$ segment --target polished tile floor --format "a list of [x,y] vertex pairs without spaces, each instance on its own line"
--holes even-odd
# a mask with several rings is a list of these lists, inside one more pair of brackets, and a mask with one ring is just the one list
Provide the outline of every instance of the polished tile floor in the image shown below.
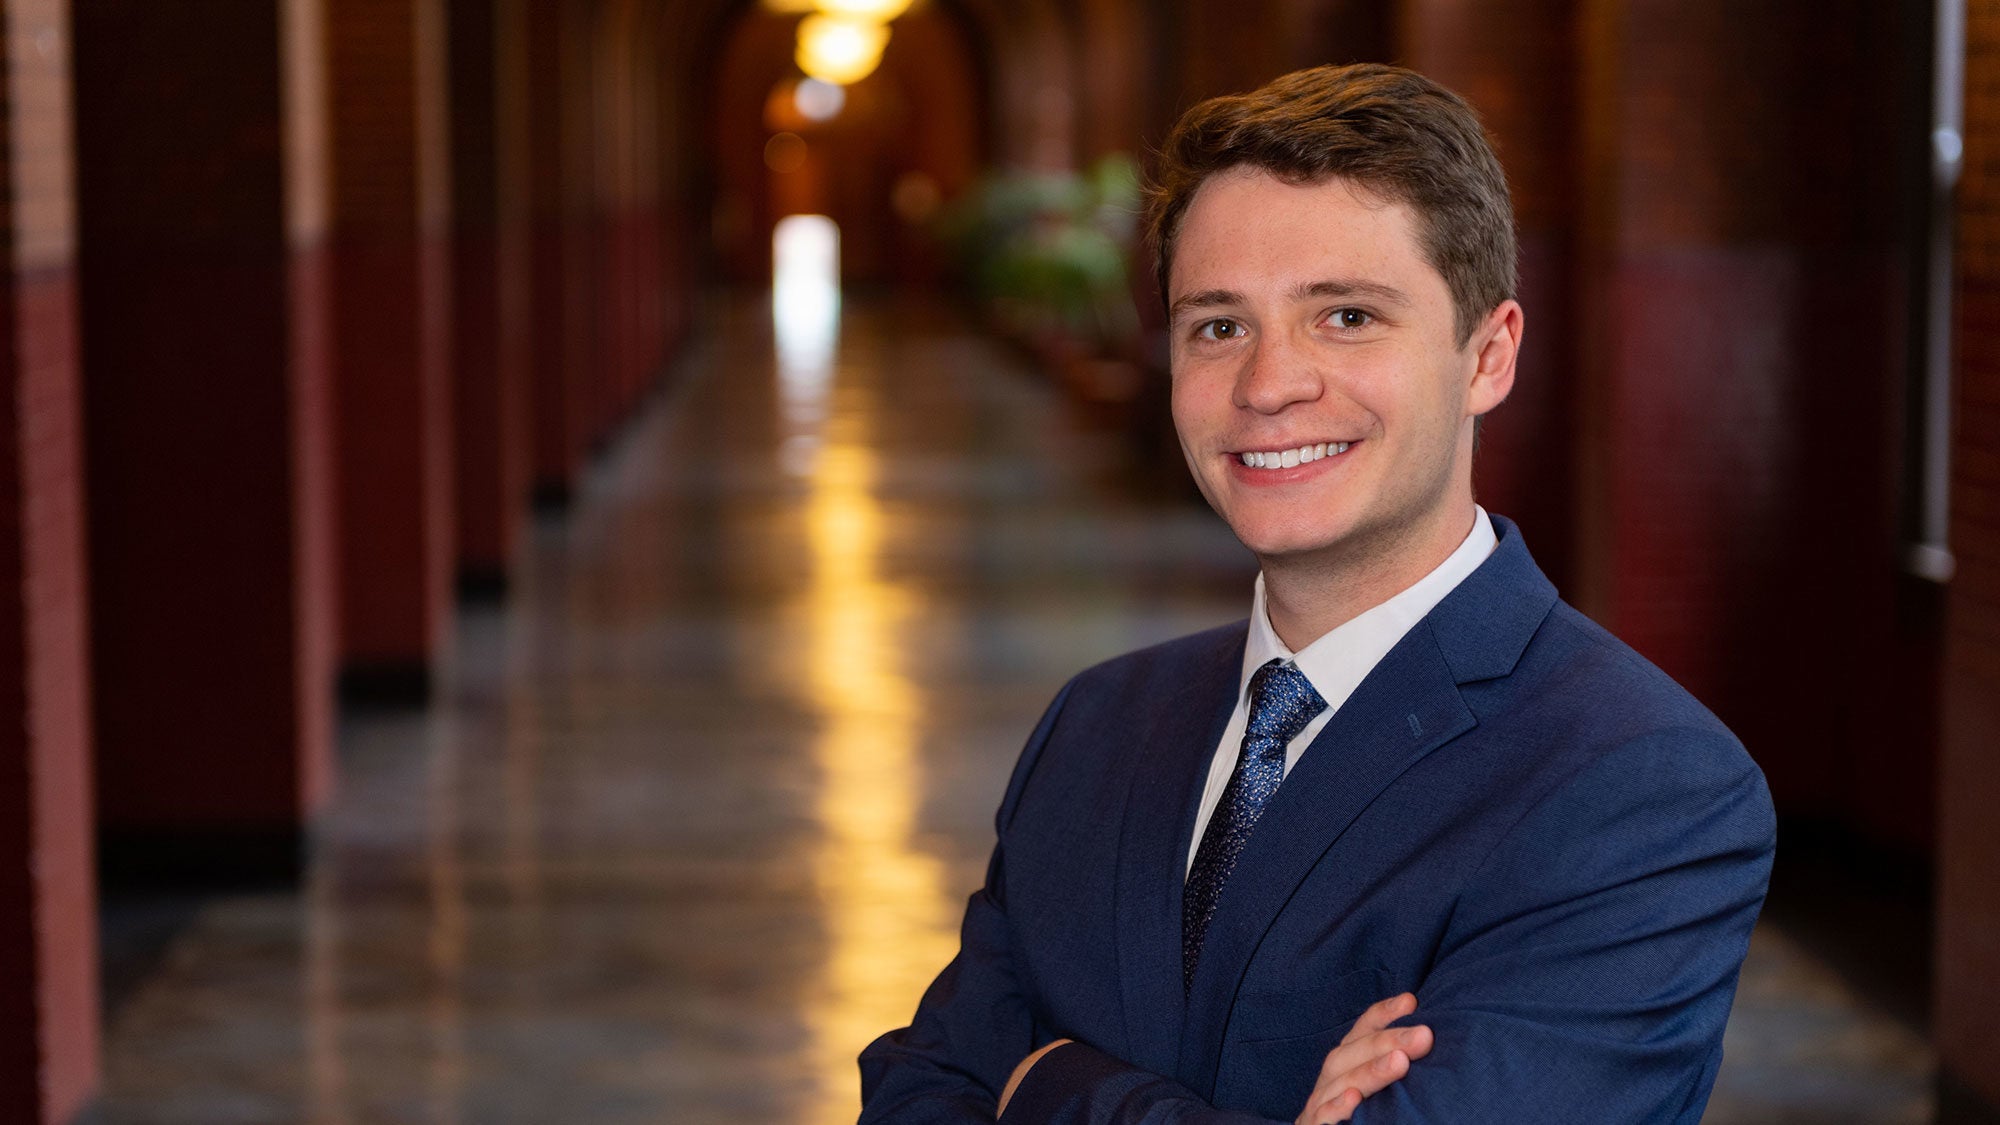
[[[1089,423],[1043,378],[936,306],[880,299],[793,308],[775,320],[763,301],[717,299],[673,383],[595,467],[570,512],[535,526],[507,604],[464,613],[441,702],[425,713],[348,714],[341,729],[343,782],[300,890],[106,905],[113,991],[100,1121],[109,1125],[639,1123],[852,1122],[857,1106],[854,1053],[877,1032],[904,1021],[923,985],[954,949],[957,912],[981,873],[994,801],[1022,736],[1069,672],[1122,650],[1241,615],[1253,566],[1223,527],[1171,487],[1136,487],[1148,474],[1116,431]],[[1912,1026],[1871,1003],[1793,936],[1768,925],[1756,937],[1710,1122],[1829,1124],[1928,1121],[1931,1056]]]

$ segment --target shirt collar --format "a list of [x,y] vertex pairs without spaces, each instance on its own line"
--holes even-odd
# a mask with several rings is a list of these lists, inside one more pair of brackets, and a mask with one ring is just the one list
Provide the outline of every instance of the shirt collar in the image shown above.
[[1374,667],[1406,633],[1485,560],[1497,544],[1497,536],[1487,512],[1476,504],[1474,526],[1459,547],[1433,570],[1406,589],[1314,640],[1300,652],[1291,652],[1269,623],[1263,574],[1256,576],[1250,621],[1239,685],[1239,702],[1256,670],[1274,658],[1295,663],[1325,700],[1329,714],[1339,708]]

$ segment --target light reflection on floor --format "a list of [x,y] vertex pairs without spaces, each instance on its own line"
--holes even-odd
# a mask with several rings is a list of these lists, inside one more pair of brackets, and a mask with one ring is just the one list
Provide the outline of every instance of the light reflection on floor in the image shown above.
[[926,704],[920,687],[903,669],[909,657],[900,642],[924,608],[917,594],[883,573],[883,514],[871,423],[880,410],[867,384],[853,388],[838,415],[827,409],[837,383],[839,268],[837,227],[821,216],[791,216],[779,223],[775,248],[773,307],[782,421],[793,426],[780,457],[809,483],[803,503],[808,552],[800,561],[811,576],[797,633],[805,655],[805,697],[821,728],[812,750],[820,784],[814,807],[824,833],[811,858],[828,937],[822,980],[805,1009],[821,1090],[808,1119],[833,1125],[854,1120],[850,1089],[859,1050],[884,1030],[906,1021],[929,978],[955,952],[955,896],[948,891],[942,864],[915,837],[919,810],[918,727]]
[[[786,341],[814,316],[778,317],[762,299],[716,303],[674,386],[594,470],[571,514],[536,526],[507,605],[467,610],[445,700],[429,714],[349,714],[342,723],[342,781],[301,892],[228,895],[204,902],[109,1017],[102,1125],[656,1123],[841,1122],[855,1114],[854,1050],[905,1016],[952,948],[962,899],[982,875],[994,804],[1021,740],[1061,680],[1095,659],[1241,615],[1249,561],[1206,512],[1124,488],[1125,445],[1069,413],[1054,386],[932,304],[855,301],[820,319],[838,334]],[[1767,929],[1754,944],[1710,1121],[1814,1125],[1927,1120],[1930,1057],[1917,1033],[1878,1012],[1798,943]]]

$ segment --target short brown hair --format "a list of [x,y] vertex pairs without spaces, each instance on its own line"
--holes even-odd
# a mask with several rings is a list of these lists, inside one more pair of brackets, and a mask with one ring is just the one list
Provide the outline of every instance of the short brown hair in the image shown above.
[[1515,294],[1517,241],[1506,179],[1473,108],[1459,96],[1414,71],[1378,64],[1318,67],[1289,73],[1252,92],[1209,99],[1185,112],[1163,146],[1147,200],[1147,226],[1155,251],[1155,269],[1162,297],[1169,302],[1168,281],[1179,225],[1198,189],[1211,176],[1236,167],[1258,168],[1291,183],[1317,183],[1334,177],[1351,180],[1388,200],[1408,205],[1415,214],[1419,246],[1452,295],[1459,346],[1463,346],[1486,313]]

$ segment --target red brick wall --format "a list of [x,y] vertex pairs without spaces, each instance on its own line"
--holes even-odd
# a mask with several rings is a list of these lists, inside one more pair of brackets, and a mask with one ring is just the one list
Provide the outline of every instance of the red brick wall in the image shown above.
[[1077,16],[1076,88],[1080,99],[1078,163],[1085,165],[1108,153],[1123,152],[1138,155],[1144,151],[1145,108],[1151,89],[1150,73],[1152,28],[1139,9],[1138,0],[1085,0]]
[[327,410],[317,397],[327,332],[317,323],[311,254],[323,232],[319,114],[311,68],[319,33],[308,0],[164,7],[145,0],[82,0],[74,5],[81,329],[85,372],[98,803],[103,828],[115,838],[298,833],[330,783],[328,668],[332,644]]
[[510,552],[528,493],[527,391],[529,327],[519,308],[525,283],[523,185],[526,169],[519,152],[526,143],[526,104],[516,93],[525,79],[525,7],[517,2],[460,3],[451,5],[452,178],[455,239],[453,297],[457,533],[460,573],[486,584],[504,582]]
[[1516,385],[1507,402],[1484,423],[1474,482],[1483,505],[1518,522],[1539,563],[1561,589],[1570,586],[1575,497],[1572,443],[1577,386],[1574,347],[1576,324],[1571,302],[1579,149],[1574,108],[1578,67],[1575,0],[1411,0],[1400,7],[1399,59],[1467,97],[1479,110],[1507,172],[1517,219],[1520,251],[1520,299],[1526,311],[1526,333]]
[[652,256],[656,251],[650,134],[641,127],[640,62],[649,45],[638,39],[641,26],[638,0],[600,0],[594,13],[591,60],[593,115],[593,222],[598,300],[595,331],[593,438],[607,433],[626,415],[655,359],[641,321]]
[[0,28],[0,103],[0,251],[0,515],[0,705],[0,715],[14,717],[0,732],[0,956],[0,1117],[31,1123],[65,1122],[79,1110],[98,1082],[98,984],[82,493],[81,410],[77,357],[66,5],[59,0],[7,2]]
[[445,111],[446,44],[442,0],[326,0],[334,227],[333,298],[336,353],[343,658],[363,673],[387,672],[422,683],[438,646],[447,639],[456,564],[451,401],[449,185]]
[[327,147],[327,99],[322,0],[283,0],[281,7],[281,81],[285,107],[284,188],[287,241],[288,386],[290,405],[293,607],[300,806],[310,815],[330,797],[335,785],[333,744],[335,678],[339,655],[337,461],[335,457],[331,270],[328,243],[331,183]]
[[1931,698],[1923,669],[1932,645],[1899,567],[1902,411],[1907,345],[1904,243],[1910,197],[1898,176],[1912,124],[1898,117],[1920,75],[1894,46],[1903,30],[1870,7],[1789,1],[1594,0],[1584,5],[1582,233],[1578,309],[1582,316],[1577,600],[1720,712],[1766,767],[1782,814],[1840,820],[1880,840],[1921,851],[1929,839]]
[[533,326],[532,416],[534,490],[547,499],[562,499],[575,482],[589,438],[593,336],[590,221],[591,207],[589,40],[588,10],[573,0],[528,0],[528,32],[530,269],[530,316]]
[[1969,5],[1964,174],[1959,187],[1957,372],[1950,539],[1958,570],[1950,586],[1944,688],[1944,731],[1941,766],[1935,1036],[1944,1068],[2000,1106],[2000,818],[2000,658],[2000,2],[1981,0]]

